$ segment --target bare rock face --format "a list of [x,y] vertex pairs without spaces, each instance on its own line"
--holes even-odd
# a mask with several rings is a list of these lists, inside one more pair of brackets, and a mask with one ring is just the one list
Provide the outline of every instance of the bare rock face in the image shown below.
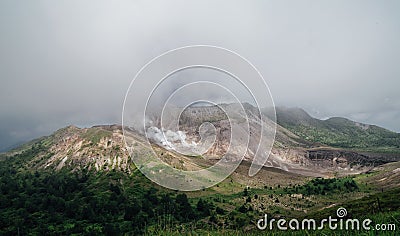
[[344,150],[329,148],[320,148],[314,149],[307,150],[307,157],[315,163],[318,163],[323,166],[327,168],[343,170],[349,171],[366,170],[375,166],[384,164],[389,162],[389,160],[381,157],[375,157],[372,155],[364,154],[353,151]]
[[63,168],[69,168],[75,171],[84,169],[97,171],[114,169],[129,172],[134,168],[133,163],[131,163],[128,153],[123,142],[123,138],[121,126],[113,125],[115,126],[97,126],[90,128],[86,128],[82,129],[72,126],[67,127],[58,131],[51,136],[46,138],[45,141],[48,142],[48,151],[40,153],[32,160],[30,166],[37,168],[54,169],[59,170]]
[[[188,139],[196,143],[206,140],[213,140],[212,145],[204,152],[199,154],[206,158],[210,158],[219,159],[226,155],[231,161],[237,161],[244,157],[251,160],[259,147],[261,133],[261,129],[260,125],[262,121],[260,112],[252,106],[245,104],[224,104],[217,106],[195,107],[189,107],[184,110],[179,118],[179,128],[184,131]],[[265,143],[264,147],[259,148],[261,149],[268,146],[268,143]],[[269,144],[272,145],[272,138]],[[266,126],[269,124],[263,124]]]
[[[204,158],[209,159],[220,159],[229,152],[229,160],[234,161],[240,160],[243,154],[245,160],[252,161],[259,146],[260,135],[259,128],[260,122],[264,122],[265,127],[271,126],[272,121],[259,112],[256,108],[248,104],[242,104],[245,108],[245,112],[239,112],[240,108],[234,104],[224,104],[217,106],[191,107],[186,108],[179,116],[179,130],[185,134],[185,142],[196,145],[205,139],[213,140],[212,145],[207,148],[205,152],[193,153],[193,155],[200,155]],[[377,164],[383,164],[382,160],[372,159],[365,155],[356,152],[340,150],[319,144],[311,143],[302,139],[288,130],[276,124],[275,141],[270,153],[265,153],[270,156],[264,166],[279,168],[283,170],[313,176],[331,176],[342,173],[343,175],[354,174],[369,170],[373,166]],[[239,135],[233,135],[231,131],[236,129],[244,131]],[[205,125],[213,127],[202,133],[202,128]],[[227,114],[232,117],[229,119]],[[173,147],[170,151],[174,151]]]

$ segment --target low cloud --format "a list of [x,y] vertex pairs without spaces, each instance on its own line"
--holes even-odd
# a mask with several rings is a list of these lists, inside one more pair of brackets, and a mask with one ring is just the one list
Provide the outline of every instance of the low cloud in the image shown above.
[[127,88],[134,75],[145,63],[159,54],[177,47],[196,44],[206,44],[219,46],[234,50],[251,61],[262,72],[277,105],[302,107],[316,117],[344,116],[362,122],[375,124],[399,132],[400,86],[398,61],[400,61],[400,14],[400,3],[396,1],[258,1],[251,2],[227,1],[201,1],[186,5],[184,1],[121,1],[114,3],[107,1],[0,1],[0,82],[0,149],[16,143],[47,134],[68,124],[87,126],[103,123],[120,123],[123,99]]

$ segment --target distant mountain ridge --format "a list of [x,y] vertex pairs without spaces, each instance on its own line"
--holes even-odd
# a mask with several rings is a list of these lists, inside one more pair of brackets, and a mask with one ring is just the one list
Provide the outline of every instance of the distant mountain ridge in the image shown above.
[[326,120],[321,120],[311,117],[307,112],[300,108],[293,108],[277,107],[276,109],[277,123],[305,140],[312,142],[325,144],[334,147],[358,149],[369,151],[399,152],[400,148],[400,134],[375,125],[370,125],[357,122],[341,117],[333,117]]

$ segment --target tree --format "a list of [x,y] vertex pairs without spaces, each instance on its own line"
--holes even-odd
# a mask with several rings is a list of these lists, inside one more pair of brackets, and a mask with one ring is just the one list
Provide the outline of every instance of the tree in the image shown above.
[[208,202],[201,199],[200,198],[196,206],[197,211],[200,213],[200,216],[209,216],[210,214],[210,205],[207,203]]
[[251,197],[249,195],[246,200],[246,203],[250,203],[251,201]]
[[243,190],[244,196],[248,196],[248,188],[246,188],[248,187],[244,188],[244,192]]
[[194,219],[194,214],[193,209],[190,204],[188,200],[187,195],[183,193],[184,194],[178,194],[175,201],[177,206],[177,212],[181,219],[186,221],[192,219]]

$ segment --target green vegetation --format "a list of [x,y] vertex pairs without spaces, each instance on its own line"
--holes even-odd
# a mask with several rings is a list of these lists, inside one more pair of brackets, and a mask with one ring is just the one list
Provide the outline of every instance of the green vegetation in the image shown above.
[[382,152],[391,152],[400,153],[400,134],[385,129],[374,125],[367,125],[354,122],[345,118],[336,117],[325,120],[319,120],[311,117],[303,109],[287,109],[277,108],[277,120],[279,124],[305,140],[312,142],[325,144],[334,147],[354,149],[367,151]]
[[[255,208],[256,204],[262,198],[272,197],[277,204],[286,197],[295,193],[313,197],[348,193],[361,190],[352,178],[313,179],[303,185],[298,185],[290,187],[267,187],[260,189],[254,189],[246,188],[241,192],[223,195],[211,191],[203,196],[198,196],[192,193],[190,198],[184,193],[172,191],[156,186],[144,177],[140,172],[136,171],[131,175],[116,171],[104,172],[72,172],[65,170],[59,172],[19,170],[15,169],[21,161],[30,159],[22,154],[18,157],[0,163],[0,234],[19,234],[48,235],[73,234],[96,235],[144,234],[175,235],[195,232],[199,234],[222,235],[248,235],[266,233],[255,228],[255,222],[266,212],[275,217],[285,213],[290,218],[290,213],[278,207],[273,207],[263,211]],[[381,216],[380,220],[390,220],[393,214],[397,214],[400,208],[400,201],[391,199],[400,193],[398,189],[393,192],[383,193],[349,203],[346,207],[356,214],[361,213],[366,210],[371,213],[392,212]],[[377,206],[373,203],[378,196],[380,200],[380,210],[374,211]],[[322,211],[318,211],[320,216],[327,212],[331,213],[332,209]],[[36,147],[23,153],[30,154],[40,147]],[[275,230],[275,235],[281,235],[285,233]],[[293,232],[299,235],[306,232]],[[329,234],[329,230],[320,231]],[[297,201],[309,201],[305,199]],[[312,234],[317,232],[308,232]]]
[[[341,206],[347,209],[351,209],[351,217],[364,218],[373,218],[377,215],[381,215],[382,218],[385,215],[391,216],[392,215],[396,215],[397,218],[392,219],[388,219],[388,222],[394,222],[400,223],[400,201],[397,196],[400,196],[400,189],[392,189],[387,191],[375,193],[364,197],[360,199],[356,199],[347,201],[342,203]],[[317,219],[325,218],[333,214],[331,209],[324,209],[324,210],[312,213],[309,217],[314,217]],[[382,221],[376,221],[379,222],[384,222]]]
[[187,232],[199,229],[208,230],[217,229],[222,217],[227,229],[237,229],[250,222],[244,214],[234,211],[229,212],[206,199],[198,198],[189,199],[186,194],[165,189],[153,184],[137,170],[131,175],[119,171],[99,172],[88,172],[84,170],[80,172],[72,172],[66,169],[56,172],[43,170],[39,171],[21,168],[30,162],[30,158],[45,148],[39,145],[35,145],[21,153],[0,163],[0,234],[22,234],[45,235],[76,234],[95,235],[104,234],[108,235],[131,234],[157,234],[164,231],[173,232]]
[[304,125],[296,126],[287,125],[286,128],[302,138],[312,142],[322,143],[333,147],[350,148],[364,150],[369,150],[388,152],[397,152],[400,150],[399,146],[400,142],[400,134],[395,133],[376,127],[371,127],[366,130],[353,125],[343,126],[334,126],[328,120],[323,127],[313,127]]
[[162,230],[170,225],[188,222],[211,214],[211,207],[207,204],[201,204],[196,208],[190,204],[186,195],[181,193],[174,193],[158,190],[149,183],[146,184],[142,181],[135,183],[136,178],[130,178],[124,174],[116,172],[111,172],[97,175],[93,173],[88,174],[63,172],[56,173],[46,172],[27,172],[19,173],[9,166],[2,165],[0,172],[1,176],[0,183],[0,234],[35,234],[39,235],[50,234],[66,234],[81,233],[98,235],[99,234],[114,234],[131,233],[138,234],[153,230]]
[[102,138],[111,137],[112,133],[113,132],[109,131],[99,128],[90,128],[92,129],[88,129],[86,133],[82,134],[82,138],[90,140],[92,144],[97,144]]
[[302,186],[296,186],[292,188],[286,189],[285,188],[285,192],[290,193],[294,193],[298,194],[300,193],[306,195],[324,195],[336,193],[345,193],[350,192],[357,191],[359,188],[354,180],[350,178],[339,178],[341,179],[335,178],[328,179],[320,178],[315,178],[306,184]]

